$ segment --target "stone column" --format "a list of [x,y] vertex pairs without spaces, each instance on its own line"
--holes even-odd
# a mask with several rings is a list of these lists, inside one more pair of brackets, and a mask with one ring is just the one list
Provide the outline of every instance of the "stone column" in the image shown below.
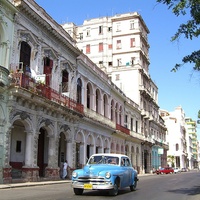
[[33,156],[33,147],[32,134],[31,132],[27,132],[26,135],[26,142],[25,157],[25,166],[29,167],[33,166],[32,160]]
[[11,167],[9,163],[10,159],[10,152],[11,136],[11,128],[13,127],[10,127],[5,134],[4,145],[4,157],[3,172],[3,183],[11,183],[12,181],[12,171]]
[[56,152],[57,147],[58,143],[55,137],[49,137],[49,142],[48,161],[48,165],[45,170],[45,176],[51,180],[56,180],[60,179],[59,171],[60,169],[58,166],[58,152]]
[[85,165],[86,159],[86,153],[84,152],[86,152],[85,148],[86,150],[85,143],[80,143],[79,159],[80,162],[79,165],[81,168]]
[[67,160],[70,167],[71,167],[73,163],[72,164],[73,159],[72,155],[73,157],[73,145],[71,140],[69,141],[70,140],[66,141],[66,155],[67,153],[66,158]]
[[67,175],[71,180],[71,176],[73,169],[73,159],[74,161],[73,154],[74,156],[73,148],[74,150],[72,140],[68,140],[67,142],[66,140],[66,155],[67,153],[66,158],[68,162],[68,164],[70,168],[68,170],[68,175]]
[[4,183],[3,182],[3,165],[4,151],[4,139],[3,128],[4,128],[3,124],[5,124],[4,120],[2,118],[1,120],[1,115],[0,118],[0,184]]
[[[38,137],[33,137],[33,132],[30,131],[26,133],[26,141],[25,158],[25,164],[22,168],[22,177],[27,181],[38,181],[39,177],[39,169],[36,164],[37,160],[37,155],[35,158],[35,143],[37,143],[38,142],[34,140],[38,140]],[[36,162],[35,160],[36,158]]]

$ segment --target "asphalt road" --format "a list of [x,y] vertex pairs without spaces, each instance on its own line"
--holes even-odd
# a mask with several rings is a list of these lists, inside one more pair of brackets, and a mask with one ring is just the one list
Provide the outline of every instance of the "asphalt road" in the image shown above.
[[74,195],[73,190],[70,183],[65,183],[48,185],[34,186],[14,188],[4,189],[0,189],[0,200],[34,200],[38,199],[43,200],[69,200],[73,199],[88,200],[99,200],[106,199],[113,200],[111,199],[120,200],[128,199],[139,200],[200,200],[200,172],[194,171],[189,172],[185,172],[180,174],[164,175],[154,175],[138,177],[140,178],[136,192],[131,192],[129,188],[124,189],[119,192],[118,196],[108,196],[108,192],[92,191],[84,191],[83,195],[79,196]]

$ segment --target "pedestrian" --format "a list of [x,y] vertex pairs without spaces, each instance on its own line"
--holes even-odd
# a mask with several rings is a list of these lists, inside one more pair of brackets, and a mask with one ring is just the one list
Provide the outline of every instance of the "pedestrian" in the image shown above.
[[63,174],[62,178],[65,179],[66,179],[67,175],[68,163],[66,159],[65,162],[63,164]]

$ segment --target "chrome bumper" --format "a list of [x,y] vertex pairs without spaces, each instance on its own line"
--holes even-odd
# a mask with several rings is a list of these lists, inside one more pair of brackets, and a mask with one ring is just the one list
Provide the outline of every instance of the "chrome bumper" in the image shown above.
[[80,182],[74,181],[72,183],[72,188],[75,188],[87,190],[108,190],[113,189],[113,186],[111,182],[105,183],[104,184],[100,183],[101,184],[95,183],[88,183],[86,184],[91,184],[91,187],[87,188],[89,187],[85,187],[85,184]]

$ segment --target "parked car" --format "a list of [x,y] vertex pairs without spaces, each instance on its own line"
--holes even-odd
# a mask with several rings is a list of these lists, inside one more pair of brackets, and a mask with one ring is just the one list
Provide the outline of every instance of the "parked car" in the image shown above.
[[164,167],[166,168],[161,168],[157,170],[156,169],[156,173],[159,175],[160,174],[170,174],[174,173],[174,169],[170,167]]
[[181,169],[177,167],[175,168],[174,169],[174,173],[181,173]]
[[110,195],[115,196],[118,194],[118,190],[126,187],[130,187],[131,192],[132,191],[136,190],[138,180],[138,175],[136,170],[132,167],[131,162],[128,156],[120,154],[93,154],[89,159],[86,165],[81,169],[74,170],[72,173],[72,187],[74,191],[75,195],[82,195],[84,190],[108,190]]
[[188,168],[183,168],[182,167],[181,172],[188,172],[189,171]]

